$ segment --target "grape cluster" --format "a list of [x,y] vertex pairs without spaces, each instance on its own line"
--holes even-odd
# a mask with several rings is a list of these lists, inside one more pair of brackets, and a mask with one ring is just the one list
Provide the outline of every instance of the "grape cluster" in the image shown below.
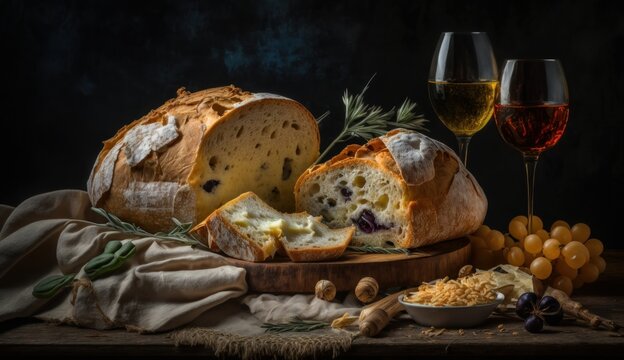
[[590,238],[591,230],[587,224],[579,223],[571,227],[568,223],[562,220],[555,221],[551,226],[549,231],[545,229],[542,220],[537,216],[533,216],[532,227],[529,232],[527,217],[521,215],[513,218],[508,224],[508,233],[504,234],[500,231],[491,229],[486,225],[481,225],[475,233],[469,236],[472,247],[472,266],[483,269],[488,269],[499,264],[507,263],[516,266],[528,268],[535,277],[544,281],[549,285],[570,295],[574,289],[579,288],[585,284],[594,282],[605,269],[607,263],[601,256],[604,248],[602,242],[595,238]]

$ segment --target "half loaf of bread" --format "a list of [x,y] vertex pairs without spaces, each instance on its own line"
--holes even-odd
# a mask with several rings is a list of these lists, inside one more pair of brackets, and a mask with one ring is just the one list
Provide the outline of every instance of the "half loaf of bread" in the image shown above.
[[228,86],[190,93],[180,88],[177,96],[155,110],[119,130],[115,136],[105,142],[92,170],[87,186],[92,205],[104,209],[151,232],[168,230],[173,227],[171,217],[196,224],[205,218],[215,209],[246,191],[253,191],[272,206],[283,211],[293,211],[294,203],[292,190],[297,177],[317,158],[319,151],[319,131],[314,118],[299,102],[277,95],[247,92],[233,86]]
[[205,227],[210,234],[213,241],[224,253],[234,258],[258,262],[274,256],[275,253],[281,250],[293,261],[299,262],[328,260],[340,257],[348,246],[355,229],[351,226],[339,229],[331,229],[317,218],[305,213],[286,214],[273,209],[252,192],[247,192],[230,201],[212,213],[207,219]]
[[355,224],[357,228],[352,243],[356,245],[389,246],[413,248],[463,236],[474,232],[483,221],[487,211],[487,200],[481,187],[452,150],[445,145],[420,133],[400,129],[391,131],[384,136],[373,139],[363,146],[349,145],[340,154],[323,164],[312,167],[299,178],[295,186],[297,210],[323,216],[329,227],[342,227]]

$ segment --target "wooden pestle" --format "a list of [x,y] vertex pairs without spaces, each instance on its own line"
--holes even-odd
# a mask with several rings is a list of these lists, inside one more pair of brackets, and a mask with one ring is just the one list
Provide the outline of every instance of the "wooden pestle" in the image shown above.
[[404,310],[403,306],[398,302],[398,298],[401,294],[412,291],[416,291],[417,288],[413,288],[404,290],[391,294],[380,300],[365,307],[361,312],[359,318],[359,329],[361,334],[368,337],[376,336],[390,321],[395,316],[399,313]]

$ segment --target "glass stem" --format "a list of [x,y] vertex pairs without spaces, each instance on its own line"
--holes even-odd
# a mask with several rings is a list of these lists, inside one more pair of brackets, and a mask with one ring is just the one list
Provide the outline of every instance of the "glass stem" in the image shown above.
[[538,161],[538,155],[523,154],[523,158],[525,167],[526,178],[527,188],[527,217],[528,221],[527,228],[529,234],[533,233],[532,232],[532,228],[534,197],[534,190],[535,174],[536,168]]
[[457,136],[458,145],[459,151],[459,156],[465,166],[467,167],[468,148],[471,138],[470,136]]

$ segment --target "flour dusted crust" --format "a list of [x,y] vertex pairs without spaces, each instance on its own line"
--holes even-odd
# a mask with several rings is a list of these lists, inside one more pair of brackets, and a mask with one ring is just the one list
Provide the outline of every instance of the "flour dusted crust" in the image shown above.
[[169,231],[172,227],[172,216],[184,222],[200,223],[216,208],[245,191],[253,191],[272,206],[284,211],[294,210],[292,189],[297,177],[317,158],[319,151],[319,134],[315,119],[302,105],[288,98],[266,93],[254,94],[232,86],[226,86],[191,93],[182,89],[178,90],[177,96],[141,118],[120,129],[115,136],[105,142],[89,177],[87,188],[93,205],[104,209],[149,231]]
[[323,164],[310,168],[298,180],[295,186],[295,197],[298,210],[304,210],[314,215],[322,215],[331,227],[340,227],[352,224],[358,225],[352,243],[358,245],[391,246],[410,248],[423,246],[473,233],[483,221],[487,210],[487,200],[481,187],[452,150],[445,145],[422,134],[398,128],[379,138],[373,139],[363,146],[349,145],[340,154]]

